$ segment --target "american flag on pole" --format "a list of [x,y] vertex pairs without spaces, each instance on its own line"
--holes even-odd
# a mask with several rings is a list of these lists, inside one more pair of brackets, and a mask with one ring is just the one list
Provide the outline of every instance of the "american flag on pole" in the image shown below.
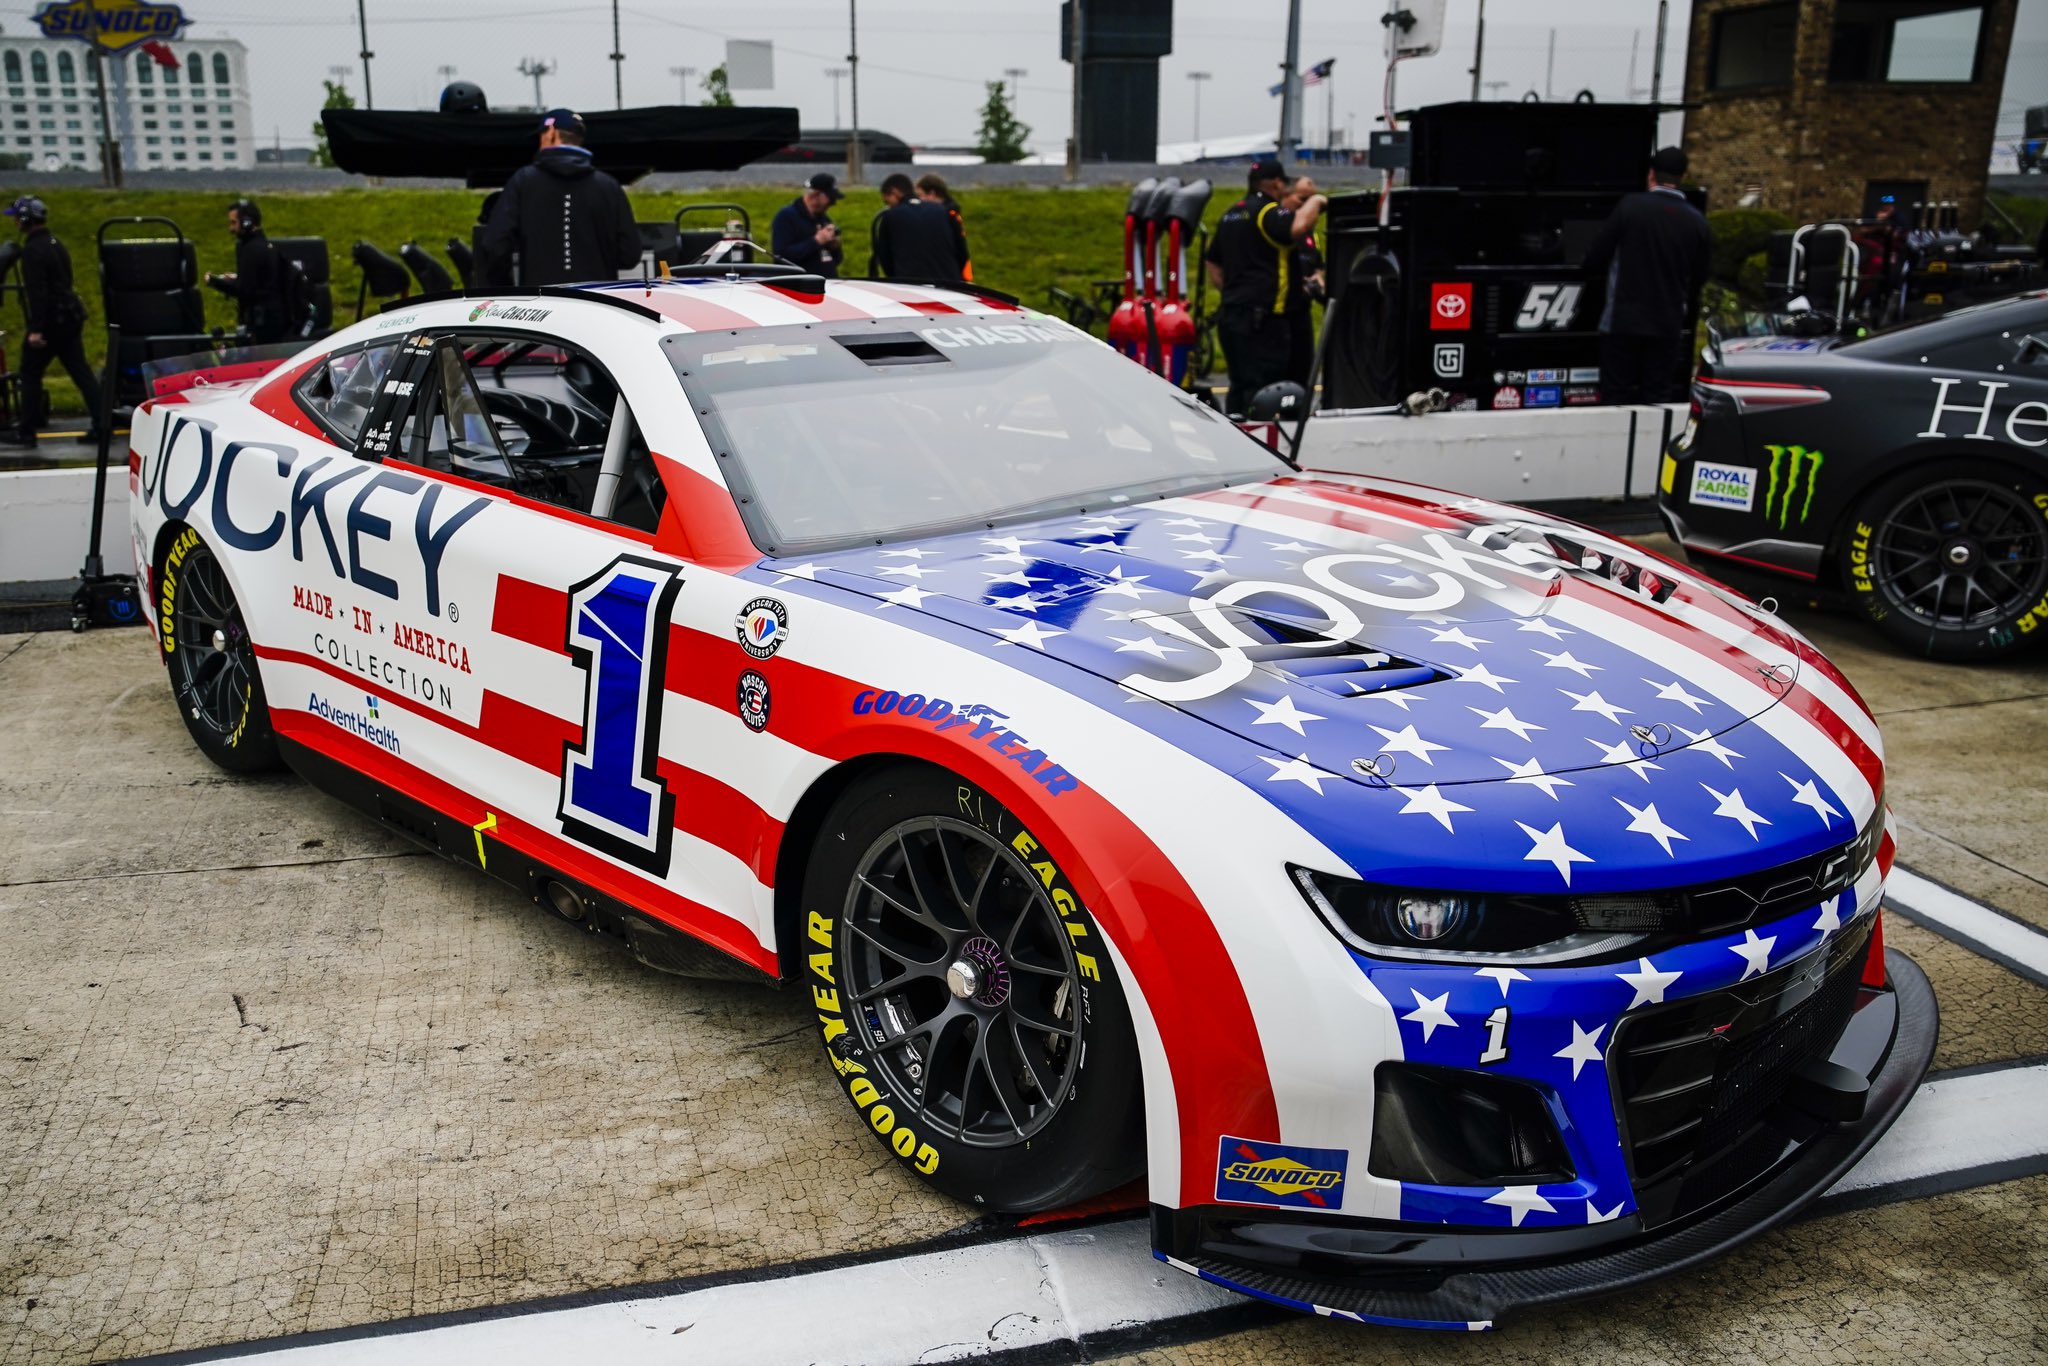
[[1320,83],[1331,76],[1334,65],[1335,59],[1330,58],[1312,67],[1302,75],[1302,81],[1305,86],[1312,86]]

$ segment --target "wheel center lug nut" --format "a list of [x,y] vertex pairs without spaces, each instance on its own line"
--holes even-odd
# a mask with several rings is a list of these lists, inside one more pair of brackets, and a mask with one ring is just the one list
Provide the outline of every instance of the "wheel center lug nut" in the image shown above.
[[977,994],[981,987],[981,971],[976,964],[965,959],[955,960],[947,969],[945,976],[948,987],[956,998],[967,999]]

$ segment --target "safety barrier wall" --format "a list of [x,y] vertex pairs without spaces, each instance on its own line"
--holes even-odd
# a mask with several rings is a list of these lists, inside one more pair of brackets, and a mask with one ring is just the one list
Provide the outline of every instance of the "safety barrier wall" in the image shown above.
[[[79,574],[87,549],[95,471],[89,467],[0,472],[0,583],[73,579]],[[134,570],[128,527],[128,474],[124,463],[109,471],[101,551],[108,573],[128,573]]]

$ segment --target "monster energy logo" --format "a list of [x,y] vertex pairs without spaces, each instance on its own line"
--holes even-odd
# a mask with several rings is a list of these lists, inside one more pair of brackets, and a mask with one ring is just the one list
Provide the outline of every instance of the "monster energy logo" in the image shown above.
[[[1804,492],[1795,521],[1803,525],[1808,519],[1824,458],[1821,452],[1798,446],[1767,445],[1765,449],[1770,453],[1764,510],[1767,520],[1774,518],[1781,530],[1791,522],[1793,503],[1801,498],[1802,476],[1804,480]],[[1781,469],[1784,473],[1782,498],[1780,494]]]

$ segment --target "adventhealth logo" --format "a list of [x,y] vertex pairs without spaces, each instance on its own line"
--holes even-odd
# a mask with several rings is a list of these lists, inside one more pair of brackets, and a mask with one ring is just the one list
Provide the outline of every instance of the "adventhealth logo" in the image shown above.
[[373,698],[367,698],[368,714],[337,706],[317,694],[311,694],[307,706],[309,713],[394,754],[401,754],[401,743],[393,730],[378,724],[377,704]]
[[[1764,509],[1767,520],[1774,518],[1780,529],[1786,528],[1791,520],[1794,501],[1800,502],[1796,521],[1803,525],[1810,516],[1814,494],[1824,458],[1821,452],[1800,446],[1767,445],[1765,449],[1770,453]],[[1780,498],[1781,473],[1783,494]]]

